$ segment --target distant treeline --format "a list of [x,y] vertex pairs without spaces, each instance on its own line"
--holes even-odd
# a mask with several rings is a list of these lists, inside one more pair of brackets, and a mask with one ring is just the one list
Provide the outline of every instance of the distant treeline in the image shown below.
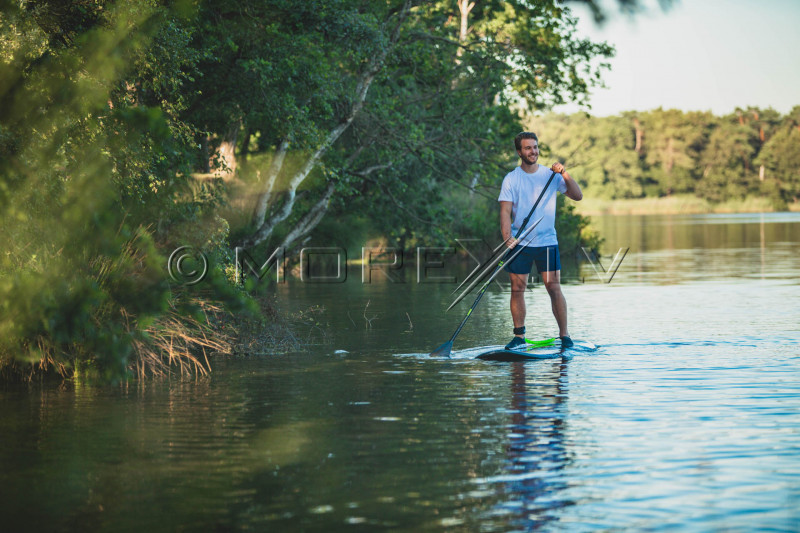
[[692,194],[712,202],[723,202],[753,196],[768,198],[776,209],[783,209],[800,198],[800,106],[796,106],[789,114],[783,115],[772,109],[746,108],[721,117],[705,112],[687,112],[661,109],[645,112],[626,112],[618,116],[594,117],[583,114],[564,115],[550,114],[531,120],[552,154],[571,154],[571,161],[588,195],[608,199],[622,199]]

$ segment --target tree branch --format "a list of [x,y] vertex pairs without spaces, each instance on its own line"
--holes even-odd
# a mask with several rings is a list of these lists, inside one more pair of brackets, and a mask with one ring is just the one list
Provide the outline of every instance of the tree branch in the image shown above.
[[264,185],[257,201],[253,219],[257,223],[264,221],[269,203],[275,183],[280,172],[288,150],[288,139],[283,139],[279,144],[276,152],[270,164]]
[[383,47],[379,53],[375,55],[357,83],[354,100],[349,112],[337,126],[330,131],[325,139],[311,155],[302,167],[291,179],[288,185],[285,202],[281,210],[265,221],[266,209],[261,218],[257,218],[253,221],[259,226],[255,233],[241,242],[239,246],[247,248],[257,245],[267,240],[274,230],[275,226],[284,220],[290,215],[295,202],[296,192],[298,187],[315,167],[328,150],[347,129],[364,106],[369,88],[377,75],[383,67],[388,54],[398,42],[401,28],[409,13],[411,5],[411,0],[406,0],[400,13],[398,22],[393,30],[387,46]]
[[336,183],[330,180],[322,196],[297,225],[285,238],[281,246],[283,249],[287,249],[296,241],[311,232],[321,221],[330,206],[330,201],[334,193]]

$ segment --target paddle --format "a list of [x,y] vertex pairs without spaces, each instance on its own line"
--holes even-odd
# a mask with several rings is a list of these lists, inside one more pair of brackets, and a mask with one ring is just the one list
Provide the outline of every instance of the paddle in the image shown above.
[[490,256],[484,263],[477,266],[465,278],[457,288],[453,290],[451,294],[457,293],[461,288],[465,284],[473,280],[473,276],[480,270],[488,268],[488,267],[501,257],[497,254],[501,249],[508,241],[508,240],[500,242],[495,249],[491,252]]
[[[481,265],[476,266],[465,278],[457,288],[453,290],[451,294],[456,294],[462,286],[471,281],[476,272],[485,268],[491,263],[494,263],[497,259],[495,255],[505,244],[508,241],[503,241],[494,249],[490,255],[489,259]],[[567,158],[566,160],[568,160],[586,143],[588,139],[584,139],[581,143],[580,142]],[[576,164],[570,164],[570,168],[576,168],[585,164],[581,162]],[[485,275],[484,271],[481,275]]]
[[[481,299],[489,284],[500,271],[505,263],[511,260],[524,248],[518,244],[514,247],[518,250],[509,249],[495,268],[495,270],[481,288],[474,302],[450,339],[435,350],[429,356],[442,357],[450,357],[454,341],[457,336],[466,323]],[[517,232],[515,239],[519,239],[533,214],[554,177],[556,172],[552,171],[551,175],[539,196]],[[538,223],[541,219],[538,220],[534,226]]]
[[[483,272],[473,280],[470,284],[450,305],[447,309],[448,311],[463,299],[474,287],[478,283],[485,280],[490,269],[495,261],[491,261]],[[495,260],[499,260],[498,266],[503,266],[503,264],[510,262],[525,248],[521,246],[515,246],[514,250],[509,250]],[[537,221],[520,236],[517,238],[520,240],[524,239],[541,221],[544,217],[540,217]],[[494,278],[500,272],[500,268],[495,268],[486,282],[487,286]],[[509,252],[514,252],[509,258]]]

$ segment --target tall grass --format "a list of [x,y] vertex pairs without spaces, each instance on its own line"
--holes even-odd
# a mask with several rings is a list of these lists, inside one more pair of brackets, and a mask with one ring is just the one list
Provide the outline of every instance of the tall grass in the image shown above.
[[[209,356],[232,353],[232,336],[217,325],[225,320],[226,311],[209,295],[188,292],[179,287],[167,287],[153,259],[158,257],[145,228],[139,228],[115,256],[96,256],[91,258],[82,269],[70,262],[67,254],[61,254],[58,269],[51,260],[48,265],[54,272],[39,269],[26,276],[16,276],[17,283],[13,288],[8,275],[3,278],[10,293],[18,296],[15,302],[4,302],[3,307],[9,311],[0,321],[0,374],[9,379],[31,379],[40,375],[54,374],[62,378],[113,381],[127,377],[206,375],[211,370]],[[52,295],[45,292],[52,289],[51,285],[60,288]]]
[[751,197],[730,200],[720,203],[713,203],[701,198],[691,195],[674,195],[666,197],[649,197],[637,199],[621,199],[611,200],[592,198],[588,192],[582,201],[576,204],[576,211],[584,215],[601,215],[605,214],[616,215],[669,214],[702,214],[706,213],[771,212],[777,210],[772,200],[767,198]]
[[134,357],[129,366],[132,372],[139,378],[151,376],[165,377],[176,373],[182,376],[206,375],[211,371],[210,355],[230,355],[232,351],[231,337],[223,332],[217,327],[214,317],[224,313],[223,308],[193,297],[191,303],[201,309],[201,317],[187,317],[177,309],[174,301],[170,301],[169,309],[145,330],[145,340],[138,339],[133,342]]

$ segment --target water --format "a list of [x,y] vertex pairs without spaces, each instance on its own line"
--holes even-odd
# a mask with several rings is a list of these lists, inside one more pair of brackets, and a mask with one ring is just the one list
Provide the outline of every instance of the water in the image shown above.
[[[764,215],[596,218],[606,240],[604,266],[620,247],[631,247],[611,283],[602,283],[588,264],[565,288],[573,336],[600,344],[598,351],[569,358],[513,364],[476,361],[463,356],[474,346],[505,343],[509,338],[508,293],[489,291],[456,341],[453,360],[431,360],[425,354],[449,338],[473,298],[444,315],[453,285],[380,282],[361,284],[357,273],[344,284],[289,284],[278,289],[278,300],[294,312],[325,307],[295,322],[301,341],[325,341],[309,353],[219,360],[210,378],[141,383],[119,388],[33,385],[0,389],[0,510],[4,531],[338,531],[524,531],[669,530],[692,531],[800,531],[800,279],[800,216],[791,214]],[[528,294],[530,337],[553,336],[555,328],[544,289],[535,285]]]

